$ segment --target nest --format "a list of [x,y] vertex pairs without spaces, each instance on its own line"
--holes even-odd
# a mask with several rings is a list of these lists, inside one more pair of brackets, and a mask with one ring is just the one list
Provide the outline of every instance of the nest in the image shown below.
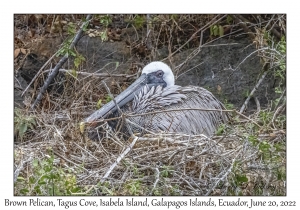
[[[127,141],[122,140],[112,130],[107,130],[105,137],[98,141],[92,141],[78,132],[73,132],[73,136],[61,136],[58,127],[49,127],[46,140],[15,145],[15,180],[19,175],[29,177],[33,173],[32,166],[34,159],[42,160],[53,155],[54,159],[53,164],[57,167],[76,175],[76,183],[82,191],[70,194],[75,195],[195,195],[254,195],[259,193],[266,195],[285,193],[285,184],[274,177],[274,170],[285,167],[285,163],[266,164],[261,157],[260,145],[267,139],[274,142],[283,142],[286,134],[278,131],[275,136],[266,134],[257,139],[258,143],[255,147],[250,139],[236,133],[227,132],[220,136],[207,137],[203,135],[190,135],[171,133],[148,134],[141,137],[133,136]],[[226,130],[237,131],[237,127],[232,126]],[[280,154],[285,156],[285,150]],[[52,120],[44,117],[43,119]]]

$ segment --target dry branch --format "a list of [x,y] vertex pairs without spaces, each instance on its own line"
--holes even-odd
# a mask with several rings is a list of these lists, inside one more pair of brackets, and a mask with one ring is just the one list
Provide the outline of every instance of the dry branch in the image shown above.
[[129,151],[131,151],[133,147],[138,139],[138,137],[134,137],[134,138],[131,144],[127,147],[125,151],[121,154],[120,155],[114,163],[110,166],[108,170],[102,178],[101,177],[100,183],[103,183],[113,170],[123,158],[127,155]]
[[[73,76],[74,76],[74,72],[76,75],[81,75],[91,77],[122,77],[127,78],[136,77],[137,74],[127,75],[129,74],[118,74],[102,73],[93,73],[78,71],[71,70],[65,69],[59,69],[59,72],[67,73]],[[46,70],[42,73],[46,73],[52,71],[53,71],[53,69],[49,70]]]
[[262,75],[261,77],[251,92],[245,101],[239,112],[242,113],[243,113],[246,108],[248,103],[253,96],[255,92],[258,88],[260,84],[261,84],[268,72],[269,71],[265,71]]
[[[52,81],[57,75],[59,71],[59,70],[62,66],[68,59],[69,55],[67,54],[62,57],[53,70],[48,76],[38,95],[36,99],[32,105],[31,108],[34,109],[38,102],[39,103],[41,101],[42,97],[46,90],[49,86]],[[81,26],[80,29],[75,36],[69,47],[69,49],[73,49],[81,37],[84,28],[89,21],[92,17],[92,15],[87,15],[86,20]]]
[[27,163],[32,161],[33,157],[31,156],[26,160],[21,162],[19,166],[17,168],[14,173],[14,183],[16,182],[20,172],[23,170],[25,164],[27,164]]
[[255,36],[253,32],[249,29],[245,23],[246,22],[241,19],[243,19],[241,15],[232,15],[232,16],[235,21],[236,22],[238,23],[240,27],[244,29],[244,30],[249,36],[253,41],[255,38]]

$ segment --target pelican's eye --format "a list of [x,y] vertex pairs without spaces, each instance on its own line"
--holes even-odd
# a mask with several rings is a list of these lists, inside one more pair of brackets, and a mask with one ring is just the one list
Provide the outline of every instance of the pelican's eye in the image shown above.
[[156,73],[156,76],[159,77],[163,77],[164,72],[162,70],[158,70]]

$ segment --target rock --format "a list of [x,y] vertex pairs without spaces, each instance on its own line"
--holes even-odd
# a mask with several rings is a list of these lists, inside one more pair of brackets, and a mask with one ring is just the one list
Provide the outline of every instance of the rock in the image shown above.
[[[194,85],[203,87],[214,93],[217,98],[224,102],[234,104],[237,109],[241,107],[247,97],[256,84],[260,77],[262,72],[262,66],[257,53],[253,53],[256,49],[250,42],[248,38],[244,38],[237,41],[234,40],[220,39],[211,44],[202,48],[200,53],[191,60],[183,68],[180,72],[176,72],[177,76],[176,84],[184,86],[187,85]],[[273,84],[274,85],[275,80],[271,73],[269,73],[255,94],[259,101],[261,106],[266,107],[270,100],[274,99],[275,92]],[[174,63],[176,66],[182,63],[191,53],[194,49],[190,49],[178,54],[174,56]],[[256,109],[255,101],[252,99],[247,107],[250,109]]]
[[31,89],[32,88],[29,88],[29,92],[25,93],[23,97],[21,96],[23,92],[27,86],[28,85],[24,78],[17,74],[14,79],[14,106],[20,108],[24,108],[25,106],[25,104],[23,102],[25,97],[28,96]]
[[[193,58],[179,71],[175,72],[176,84],[184,86],[189,85],[194,85],[203,87],[211,91],[223,102],[234,104],[236,109],[240,108],[251,91],[259,79],[262,71],[262,66],[256,53],[252,53],[256,50],[254,45],[250,42],[248,36],[237,40],[219,39],[203,47],[200,52]],[[92,38],[88,36],[84,36],[79,41],[76,47],[76,51],[83,55],[86,61],[83,65],[83,69],[88,72],[109,73],[125,73],[132,74],[129,70],[134,59],[139,62],[138,58],[132,56],[130,50],[125,41],[113,42],[102,42],[99,37]],[[28,84],[45,62],[58,50],[61,41],[58,37],[43,40],[33,48],[32,53],[27,57],[23,66],[20,70],[21,77],[23,77]],[[254,95],[259,99],[261,107],[266,107],[270,101],[275,98],[274,84],[277,84],[274,78],[270,72]],[[197,48],[185,50],[175,55],[172,59],[175,66],[180,64]],[[160,59],[168,55],[168,51],[165,46],[158,50]],[[256,109],[255,101],[252,99],[247,107],[250,109]],[[69,69],[73,68],[72,57],[70,61],[65,64],[64,68]],[[52,64],[52,68],[58,62],[59,58],[56,57]],[[61,92],[61,86],[54,89]],[[16,93],[17,100],[20,101],[19,94]],[[116,62],[120,65],[116,69]]]

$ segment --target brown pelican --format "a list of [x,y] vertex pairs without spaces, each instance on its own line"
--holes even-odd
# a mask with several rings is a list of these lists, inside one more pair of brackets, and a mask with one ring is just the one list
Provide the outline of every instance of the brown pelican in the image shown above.
[[109,118],[119,116],[123,113],[126,114],[127,122],[117,123],[120,121],[108,121],[108,125],[116,129],[121,126],[122,131],[127,132],[129,130],[135,133],[144,133],[148,131],[153,132],[172,132],[188,134],[203,134],[207,136],[211,136],[221,124],[225,123],[228,119],[228,113],[221,111],[226,109],[223,104],[210,92],[204,88],[193,86],[180,87],[174,84],[174,76],[169,66],[161,62],[152,62],[143,68],[141,76],[131,85],[114,99],[85,119],[83,123],[93,123],[100,119]]

